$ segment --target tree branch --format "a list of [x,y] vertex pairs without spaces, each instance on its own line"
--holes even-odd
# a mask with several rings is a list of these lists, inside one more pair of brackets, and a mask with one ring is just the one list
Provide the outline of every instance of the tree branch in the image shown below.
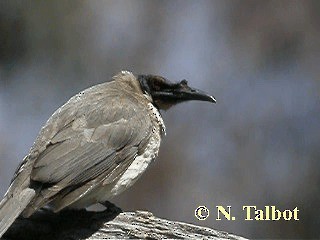
[[46,210],[39,211],[28,219],[18,218],[3,237],[3,239],[8,240],[22,239],[27,240],[35,240],[42,239],[51,240],[66,239],[70,240],[83,239],[120,239],[137,238],[160,239],[166,238],[175,239],[234,239],[241,240],[246,239],[239,236],[220,231],[185,223],[166,220],[155,217],[152,213],[144,211],[128,212],[121,213],[121,209],[114,206],[111,210],[100,212],[92,212],[84,210],[69,210],[56,214]]

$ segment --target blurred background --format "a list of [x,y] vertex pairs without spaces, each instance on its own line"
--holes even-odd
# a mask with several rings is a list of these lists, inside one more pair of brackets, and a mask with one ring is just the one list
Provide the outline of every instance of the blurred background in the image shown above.
[[[320,1],[279,1],[232,0],[228,1],[123,1],[0,1],[0,195],[4,194],[17,165],[28,152],[40,128],[56,109],[76,93],[92,85],[108,80],[123,68],[137,73],[149,73],[162,75],[173,81],[187,79],[191,85],[214,95],[218,101],[216,105],[200,102],[191,102],[179,105],[163,114],[167,128],[167,135],[163,140],[159,156],[155,162],[134,186],[112,201],[125,211],[148,210],[160,217],[215,228],[251,238],[320,238],[320,174],[319,169],[320,143],[320,70],[319,66],[320,48]],[[261,208],[266,205],[274,205],[281,210],[299,208],[299,221],[244,221],[243,205],[256,205]],[[237,221],[215,221],[215,205],[231,206]],[[200,205],[206,205],[212,213],[206,221],[197,221],[193,211]]]

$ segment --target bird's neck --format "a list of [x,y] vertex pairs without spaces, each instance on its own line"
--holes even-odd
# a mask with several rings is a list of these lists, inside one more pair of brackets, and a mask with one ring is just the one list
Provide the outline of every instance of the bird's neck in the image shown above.
[[152,119],[160,128],[160,134],[162,135],[166,135],[166,128],[160,112],[157,108],[158,107],[154,106],[151,102],[149,104],[148,102],[148,107],[149,113]]

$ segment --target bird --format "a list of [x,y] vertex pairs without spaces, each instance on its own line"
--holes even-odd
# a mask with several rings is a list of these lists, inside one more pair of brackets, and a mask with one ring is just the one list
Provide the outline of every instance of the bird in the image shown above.
[[216,101],[214,97],[200,90],[190,87],[187,81],[173,82],[161,76],[146,74],[140,74],[136,75],[129,71],[121,71],[109,81],[87,88],[69,99],[66,103],[56,110],[41,129],[32,147],[15,172],[10,185],[0,204],[0,237],[5,233],[19,215],[28,219],[35,211],[47,206],[52,212],[58,212],[64,209],[82,209],[94,204],[108,201],[134,184],[141,175],[155,159],[158,155],[161,139],[166,133],[166,128],[160,110],[166,110],[179,103],[192,100],[205,101],[215,103]]

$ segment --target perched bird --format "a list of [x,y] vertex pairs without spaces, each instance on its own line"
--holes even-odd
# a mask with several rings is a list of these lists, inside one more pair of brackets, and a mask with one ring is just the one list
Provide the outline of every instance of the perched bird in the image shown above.
[[48,206],[55,212],[68,208],[84,208],[96,203],[102,203],[119,194],[135,183],[151,162],[157,157],[162,136],[165,134],[165,126],[159,110],[169,108],[177,103],[192,100],[215,102],[213,97],[199,90],[189,87],[185,79],[178,83],[173,83],[160,76],[150,75],[135,75],[127,71],[123,71],[113,77],[112,81],[96,85],[81,92],[73,97],[52,115],[41,130],[29,153],[24,159],[16,171],[9,188],[0,204],[0,238],[20,214],[24,217],[28,217],[43,206]]

